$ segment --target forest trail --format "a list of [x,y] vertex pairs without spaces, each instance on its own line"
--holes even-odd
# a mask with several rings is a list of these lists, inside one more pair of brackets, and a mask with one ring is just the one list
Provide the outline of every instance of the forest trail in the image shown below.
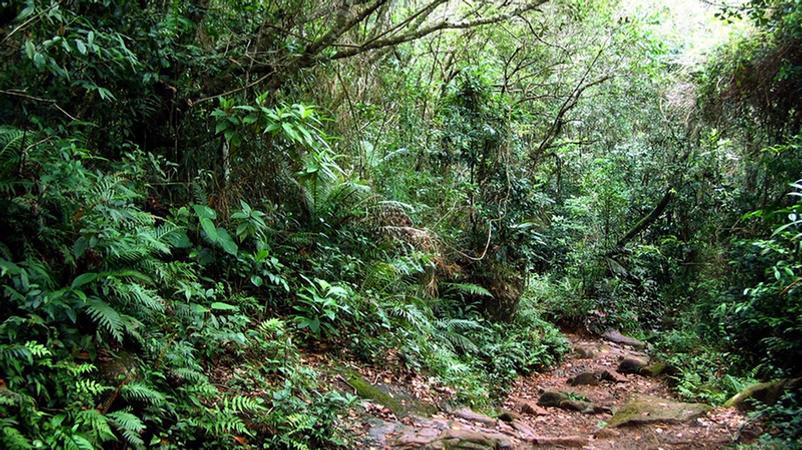
[[[721,448],[745,438],[744,428],[747,422],[744,414],[732,408],[716,408],[696,403],[682,403],[671,391],[662,377],[650,375],[649,371],[659,372],[660,364],[650,363],[636,340],[629,341],[630,345],[620,342],[569,335],[573,350],[560,365],[546,372],[533,374],[517,380],[505,401],[497,419],[464,408],[452,409],[441,407],[439,412],[429,416],[413,413],[397,413],[367,400],[364,414],[354,421],[353,431],[364,436],[360,448],[381,449],[530,449],[539,448],[628,449],[705,449]],[[406,392],[421,392],[419,386]],[[614,340],[622,341],[620,334]]]

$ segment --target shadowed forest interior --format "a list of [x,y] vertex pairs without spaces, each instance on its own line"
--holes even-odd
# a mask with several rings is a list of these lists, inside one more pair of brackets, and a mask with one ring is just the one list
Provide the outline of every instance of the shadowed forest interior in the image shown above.
[[[802,448],[802,2],[798,0],[159,0],[0,0],[0,447],[9,449],[364,448]],[[645,414],[639,395],[663,398],[669,406]]]

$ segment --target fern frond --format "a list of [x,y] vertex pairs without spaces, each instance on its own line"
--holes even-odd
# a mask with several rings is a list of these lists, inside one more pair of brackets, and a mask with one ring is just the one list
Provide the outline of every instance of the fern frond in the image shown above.
[[70,374],[74,376],[83,376],[93,372],[96,370],[96,366],[92,364],[88,363],[76,364],[70,363],[65,365]]
[[144,446],[144,442],[141,437],[146,427],[140,418],[130,412],[124,411],[115,411],[107,414],[108,417],[129,444],[138,447]]
[[164,311],[164,301],[154,290],[148,289],[137,283],[123,282],[116,282],[111,284],[116,295],[127,304],[142,307],[148,312],[158,312],[160,313]]
[[91,298],[86,301],[85,310],[90,317],[98,326],[106,331],[117,341],[122,342],[123,334],[124,321],[120,314],[111,306],[98,298]]
[[174,372],[177,376],[183,379],[192,383],[206,382],[208,379],[205,374],[197,370],[189,368],[175,368]]
[[15,146],[21,150],[22,141],[26,135],[25,131],[16,128],[5,126],[0,126],[0,156],[4,156],[7,151],[11,151]]
[[237,414],[242,413],[253,413],[263,411],[266,409],[263,405],[264,401],[260,398],[254,397],[236,396],[231,398],[225,398],[223,406],[225,411]]
[[121,396],[127,401],[136,401],[156,406],[163,405],[166,401],[166,396],[162,393],[141,382],[134,382],[123,385],[121,389]]
[[95,450],[96,448],[89,439],[79,434],[73,434],[71,435],[64,436],[63,441],[63,448],[66,450]]
[[474,320],[466,319],[441,319],[436,322],[440,337],[444,339],[452,348],[470,352],[478,352],[480,348],[463,332],[470,331],[481,331],[486,329],[480,323]]
[[111,387],[100,384],[98,381],[90,379],[80,379],[75,381],[74,385],[74,389],[80,398],[85,399],[93,399],[103,393],[112,389]]
[[77,423],[94,437],[96,441],[103,442],[111,440],[117,440],[109,425],[107,417],[105,416],[96,409],[90,408],[79,412],[76,417],[76,423]]
[[460,295],[465,295],[485,297],[493,298],[493,294],[488,290],[482,286],[477,284],[469,283],[444,283],[443,285],[446,289],[451,290]]
[[2,421],[2,432],[0,435],[0,442],[2,442],[2,447],[11,450],[27,450],[33,447],[28,438],[15,428],[16,423],[10,420],[4,419]]

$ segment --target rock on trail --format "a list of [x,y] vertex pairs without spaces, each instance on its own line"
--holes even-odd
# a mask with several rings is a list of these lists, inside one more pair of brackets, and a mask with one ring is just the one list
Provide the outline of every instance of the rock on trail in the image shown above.
[[[461,449],[471,450],[565,448],[604,449],[714,449],[730,445],[739,439],[739,432],[747,420],[736,408],[712,408],[707,405],[678,401],[655,368],[655,364],[644,351],[646,344],[618,333],[606,333],[601,340],[569,335],[575,351],[558,366],[546,372],[523,377],[517,380],[498,411],[498,418],[465,408],[450,409],[447,399],[439,404],[416,408],[415,413],[400,419],[393,414],[363,418],[367,432],[360,448],[379,449]],[[403,387],[395,386],[395,392],[404,392]],[[368,417],[374,409],[365,409]],[[438,409],[437,413],[419,414]]]

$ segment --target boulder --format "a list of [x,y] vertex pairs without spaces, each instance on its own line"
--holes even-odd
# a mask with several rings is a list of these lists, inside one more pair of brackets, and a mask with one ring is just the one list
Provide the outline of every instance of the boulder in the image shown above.
[[541,395],[537,405],[549,407],[558,407],[563,409],[581,412],[586,414],[607,413],[611,412],[610,408],[595,405],[591,402],[577,399],[571,399],[568,394],[562,392],[552,391],[544,391]]
[[567,382],[570,386],[586,385],[590,385],[594,386],[598,385],[603,381],[607,381],[615,383],[624,382],[627,380],[616,373],[605,370],[599,370],[601,371],[587,372],[582,372],[571,378]]
[[482,450],[511,449],[515,448],[515,442],[509,437],[501,433],[485,432],[463,429],[448,429],[441,435],[439,439],[429,444],[428,448],[437,449],[471,449]]
[[634,356],[626,357],[620,362],[617,370],[621,373],[640,374],[641,372],[649,363],[648,359]]
[[530,439],[536,435],[535,430],[525,423],[519,420],[514,420],[510,425],[518,432],[518,436],[524,439]]
[[404,388],[396,386],[381,384],[374,385],[355,369],[343,366],[335,369],[343,381],[355,391],[359,397],[386,408],[398,417],[407,417],[413,415],[428,417],[437,412],[437,407],[433,404],[419,400]]
[[561,402],[559,406],[564,409],[576,411],[588,414],[591,414],[595,412],[594,406],[591,402],[579,400],[568,399]]
[[613,415],[608,422],[608,426],[613,427],[625,425],[632,425],[654,423],[682,423],[701,416],[712,407],[697,403],[683,403],[646,395],[635,395]]
[[646,348],[646,343],[639,340],[622,334],[616,330],[609,330],[602,334],[602,338],[607,340],[618,344],[627,345],[637,349],[641,349]]
[[414,448],[419,449],[442,450],[440,449],[483,450],[511,449],[516,448],[516,441],[512,438],[503,434],[491,431],[480,431],[468,429],[441,428],[433,426],[417,428],[406,427],[396,432],[395,438],[388,442],[389,446],[393,448],[410,449]]

